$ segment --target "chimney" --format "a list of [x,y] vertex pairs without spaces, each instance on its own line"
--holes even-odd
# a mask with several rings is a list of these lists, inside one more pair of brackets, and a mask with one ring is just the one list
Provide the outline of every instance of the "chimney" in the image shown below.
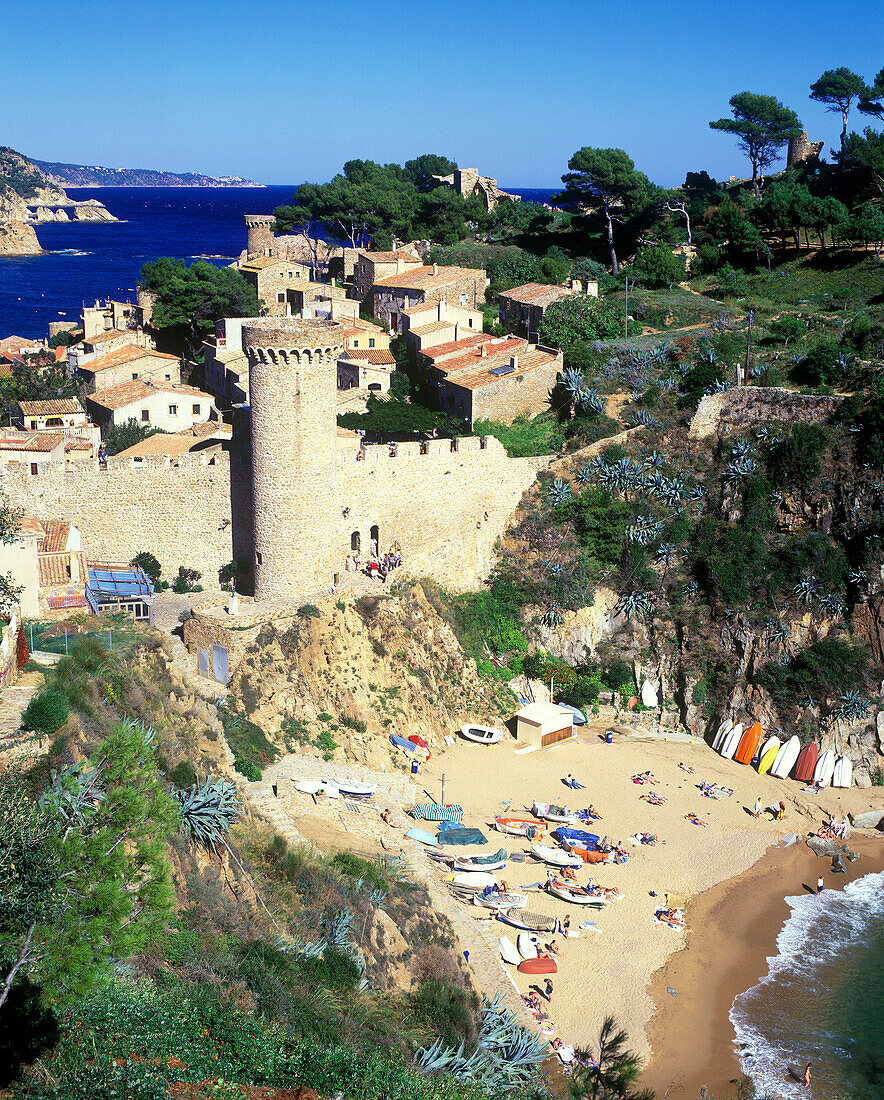
[[514,354],[510,358],[510,367],[514,370],[518,370],[519,361],[518,356]]
[[440,299],[437,303],[437,321],[443,321],[444,300]]
[[454,328],[454,342],[457,342],[459,337],[459,327],[458,323],[455,323]]
[[484,341],[480,347],[480,357],[484,358],[487,357],[487,345]]
[[434,276],[438,276],[438,264],[434,262],[433,267],[433,274]]
[[402,257],[397,253],[396,260],[396,274],[401,274],[404,269],[404,263]]

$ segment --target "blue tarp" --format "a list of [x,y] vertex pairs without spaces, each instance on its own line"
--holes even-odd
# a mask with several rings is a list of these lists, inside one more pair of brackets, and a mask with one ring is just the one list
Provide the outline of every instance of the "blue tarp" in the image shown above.
[[397,735],[390,735],[389,739],[392,744],[408,752],[412,753],[416,752],[419,746]]
[[585,848],[590,851],[596,851],[600,839],[598,835],[576,829],[565,827],[560,827],[554,831],[554,835],[563,843],[575,844]]
[[[477,828],[465,828],[442,822],[437,836],[438,844],[443,845],[483,845],[488,843],[487,838]],[[442,828],[441,825],[450,825],[446,828]]]

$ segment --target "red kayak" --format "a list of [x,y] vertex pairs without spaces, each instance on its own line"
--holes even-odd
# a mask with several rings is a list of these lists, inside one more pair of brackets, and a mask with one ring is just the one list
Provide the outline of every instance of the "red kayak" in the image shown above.
[[425,750],[427,754],[427,760],[429,760],[431,756],[431,752],[425,740],[420,735],[414,734],[408,738],[412,743]]
[[796,765],[794,775],[795,779],[801,782],[808,783],[813,781],[814,772],[818,761],[818,749],[816,743],[812,743],[805,746],[799,755]]
[[537,957],[523,960],[517,967],[518,971],[527,974],[552,974],[557,973],[557,965],[556,961],[552,956],[546,955],[538,955]]

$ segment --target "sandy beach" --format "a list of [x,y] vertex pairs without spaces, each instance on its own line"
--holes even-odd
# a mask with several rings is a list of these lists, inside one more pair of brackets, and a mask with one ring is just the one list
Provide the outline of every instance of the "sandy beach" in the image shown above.
[[[586,866],[577,876],[583,885],[590,874],[598,885],[618,888],[624,897],[597,911],[565,902],[543,890],[548,868],[530,856],[523,862],[510,862],[503,873],[511,890],[528,892],[528,910],[571,920],[572,937],[554,936],[560,952],[549,1013],[557,1037],[578,1047],[593,1047],[603,1018],[612,1013],[647,1066],[645,1080],[661,1096],[669,1089],[692,1098],[702,1083],[719,1090],[739,1073],[728,1012],[734,996],[751,986],[763,973],[788,909],[783,899],[824,872],[832,888],[884,866],[884,834],[859,843],[864,857],[840,877],[828,874],[829,860],[817,860],[803,842],[827,818],[884,806],[884,789],[827,790],[818,795],[804,794],[798,782],[759,776],[750,768],[722,759],[704,743],[622,734],[606,745],[601,729],[585,729],[578,738],[541,751],[518,755],[513,739],[488,747],[462,741],[435,751],[417,779],[415,801],[440,800],[445,775],[445,803],[463,805],[465,825],[481,827],[488,840],[487,848],[445,848],[451,854],[475,855],[505,848],[510,854],[530,851],[526,840],[492,830],[494,815],[525,816],[535,799],[576,809],[592,804],[602,817],[590,830],[626,844],[628,863]],[[462,907],[493,950],[501,934],[514,940],[518,932],[491,918],[488,909]],[[655,910],[665,903],[667,893],[688,897],[685,931],[655,923]],[[785,802],[786,819],[776,823],[769,813],[756,820],[749,811],[759,796],[766,807]],[[411,821],[397,811],[397,829],[379,834],[398,846]],[[506,967],[522,995],[543,982]],[[733,795],[715,800],[702,796],[701,781],[733,789]],[[659,836],[654,846],[631,847],[627,838],[642,830]],[[423,848],[411,841],[403,841],[410,860],[426,860]],[[635,785],[632,775],[650,770],[656,785]],[[799,844],[784,850],[780,845],[785,833],[798,833]],[[572,791],[561,782],[569,772],[586,787]],[[297,822],[304,835],[311,834],[309,812]],[[643,798],[654,791],[666,801],[653,806]],[[706,827],[685,820],[689,811],[697,815]]]

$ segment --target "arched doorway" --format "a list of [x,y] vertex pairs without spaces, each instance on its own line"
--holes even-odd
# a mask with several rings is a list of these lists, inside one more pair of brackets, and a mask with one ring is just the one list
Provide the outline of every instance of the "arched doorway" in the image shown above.
[[361,539],[360,532],[357,530],[351,533],[350,541],[351,543],[351,551],[359,553],[361,550]]
[[380,550],[379,527],[378,525],[372,525],[370,529],[371,552],[373,557],[378,557]]

